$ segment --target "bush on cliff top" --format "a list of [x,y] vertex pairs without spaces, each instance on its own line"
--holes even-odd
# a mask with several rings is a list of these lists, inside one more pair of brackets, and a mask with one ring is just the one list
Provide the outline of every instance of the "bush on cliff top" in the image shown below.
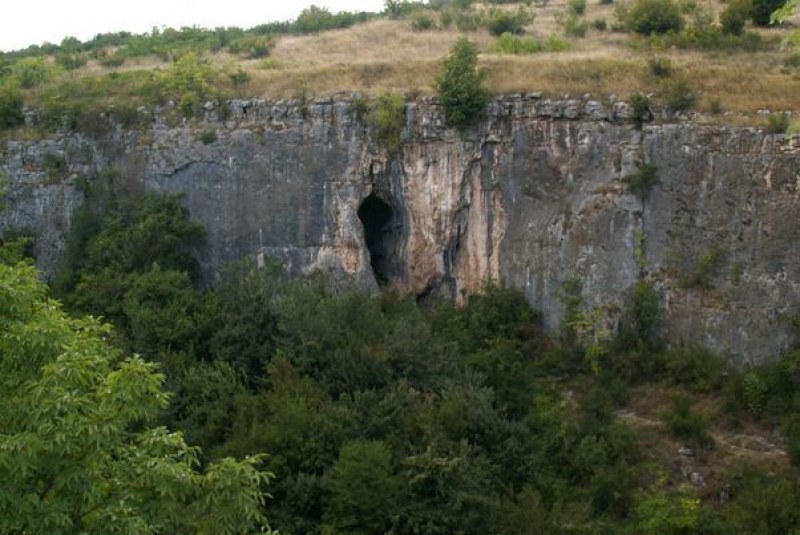
[[485,78],[485,73],[477,68],[478,47],[463,36],[456,43],[447,57],[443,61],[435,82],[435,86],[445,109],[447,124],[460,129],[465,129],[479,121],[484,108],[488,100],[489,94],[484,82]]

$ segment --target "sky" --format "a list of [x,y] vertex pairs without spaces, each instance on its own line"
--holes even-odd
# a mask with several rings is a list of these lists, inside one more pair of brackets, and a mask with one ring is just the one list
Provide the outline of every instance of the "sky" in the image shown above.
[[263,0],[259,1],[237,0],[5,0],[0,19],[0,51],[10,51],[45,42],[58,43],[66,36],[73,36],[83,41],[91,38],[98,33],[114,32],[123,30],[135,33],[149,32],[153,27],[176,27],[197,25],[202,27],[235,26],[247,28],[268,22],[293,19],[305,8],[313,4],[333,11],[382,11],[385,0]]

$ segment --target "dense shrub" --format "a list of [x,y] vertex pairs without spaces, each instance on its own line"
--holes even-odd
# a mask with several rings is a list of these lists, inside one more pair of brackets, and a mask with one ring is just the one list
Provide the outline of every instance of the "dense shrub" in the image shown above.
[[11,128],[21,125],[24,121],[23,110],[23,98],[21,92],[16,89],[13,84],[7,82],[0,86],[0,129]]
[[415,11],[411,17],[411,27],[412,31],[427,31],[436,29],[436,21],[430,13],[423,11]]
[[565,36],[580,38],[584,37],[589,26],[587,22],[572,14],[571,14],[563,19],[562,24],[564,28]]
[[770,25],[772,13],[782,6],[786,3],[784,0],[751,0],[751,10],[750,15],[754,24],[760,26],[766,26]]
[[516,35],[524,33],[524,29],[525,25],[530,23],[533,19],[532,15],[523,9],[520,9],[514,12],[498,10],[490,12],[486,25],[490,33],[497,36],[507,33]]
[[509,34],[503,34],[493,43],[489,50],[490,52],[502,54],[513,54],[517,55],[532,54],[545,51],[546,47],[542,42],[536,39],[516,36]]
[[380,94],[371,107],[369,120],[373,136],[377,142],[391,152],[396,152],[401,148],[403,131],[405,124],[405,101],[402,95],[394,93],[385,92]]
[[736,35],[742,35],[745,25],[749,17],[752,8],[750,0],[732,0],[720,15],[720,21],[722,32],[727,34]]
[[685,23],[679,7],[673,0],[636,0],[632,6],[628,9],[625,20],[626,25],[630,30],[643,35],[647,35],[681,31]]
[[585,13],[586,7],[586,0],[570,0],[569,5],[569,9],[570,13],[576,16],[581,16]]
[[452,48],[450,55],[443,60],[435,82],[435,86],[445,110],[447,123],[451,126],[462,129],[469,127],[479,121],[489,97],[488,89],[484,85],[485,74],[478,70],[477,64],[478,50],[476,45],[462,36]]
[[52,67],[48,65],[44,58],[24,58],[17,61],[13,68],[13,76],[21,88],[26,89],[36,88],[53,77],[54,73]]
[[664,79],[659,82],[657,90],[657,95],[662,104],[674,111],[685,111],[690,109],[695,105],[696,98],[692,89],[687,79],[683,77],[675,77]]
[[709,449],[714,448],[714,440],[709,432],[710,424],[707,416],[695,412],[692,407],[694,402],[690,396],[681,393],[677,393],[672,396],[672,407],[663,417],[664,423],[675,436],[686,441],[694,446]]
[[785,134],[790,125],[790,120],[789,115],[782,113],[772,113],[767,118],[766,132],[773,134]]

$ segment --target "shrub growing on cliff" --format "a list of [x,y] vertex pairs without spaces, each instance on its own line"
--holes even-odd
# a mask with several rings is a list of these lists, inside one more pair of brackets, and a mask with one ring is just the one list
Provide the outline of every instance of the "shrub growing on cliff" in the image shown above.
[[10,84],[5,84],[0,87],[0,129],[11,128],[22,124],[24,121],[22,110],[23,101],[22,94]]
[[405,102],[403,96],[395,93],[386,92],[379,95],[370,112],[370,124],[375,140],[382,146],[391,152],[395,152],[400,149],[402,142],[402,135],[405,119]]
[[477,61],[478,53],[477,46],[466,38],[462,37],[456,43],[450,53],[443,61],[436,79],[435,85],[445,110],[447,123],[451,126],[461,129],[465,129],[478,121],[488,100],[489,93],[484,83],[485,73],[477,69]]

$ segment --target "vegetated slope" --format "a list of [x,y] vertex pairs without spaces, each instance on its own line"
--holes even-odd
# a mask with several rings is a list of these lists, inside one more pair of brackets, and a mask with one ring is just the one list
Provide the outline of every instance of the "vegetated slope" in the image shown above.
[[[73,230],[70,250],[57,285],[58,294],[74,312],[91,312],[114,320],[116,344],[161,364],[174,397],[162,420],[202,447],[209,457],[269,452],[268,468],[277,474],[266,513],[275,528],[291,533],[789,533],[800,525],[800,490],[797,483],[800,436],[797,381],[798,350],[771,364],[738,370],[702,348],[672,347],[658,337],[659,303],[655,290],[643,281],[629,293],[624,320],[615,333],[593,330],[592,311],[584,307],[574,288],[564,288],[565,328],[559,333],[544,335],[538,316],[518,293],[490,283],[460,309],[441,301],[426,309],[398,296],[371,297],[360,292],[331,292],[324,277],[288,282],[279,266],[234,265],[207,291],[193,287],[191,254],[202,235],[174,197],[122,195],[116,204],[87,205]],[[800,317],[786,318],[800,327]]]
[[[236,28],[163,30],[144,35],[106,34],[84,44],[69,38],[60,45],[40,46],[0,56],[0,74],[5,95],[0,100],[0,108],[17,106],[10,93],[20,92],[26,103],[45,107],[44,123],[70,126],[71,107],[116,111],[177,100],[188,116],[206,100],[237,96],[305,99],[342,92],[374,94],[391,89],[411,95],[431,94],[439,61],[462,34],[479,44],[490,90],[497,93],[539,91],[555,96],[592,94],[596,99],[615,94],[624,98],[635,92],[653,93],[659,103],[678,109],[692,108],[707,112],[712,121],[763,123],[758,110],[782,111],[797,108],[798,56],[780,45],[792,28],[751,27],[751,23],[731,29],[722,14],[729,9],[725,4],[663,1],[674,8],[681,23],[665,33],[653,32],[630,13],[647,1],[604,3],[559,0],[534,4],[479,3],[475,2],[397,3],[385,14],[335,14],[313,7],[291,23],[265,24],[246,31]],[[20,113],[2,113],[5,127],[21,123]],[[750,16],[746,10],[742,25]]]

